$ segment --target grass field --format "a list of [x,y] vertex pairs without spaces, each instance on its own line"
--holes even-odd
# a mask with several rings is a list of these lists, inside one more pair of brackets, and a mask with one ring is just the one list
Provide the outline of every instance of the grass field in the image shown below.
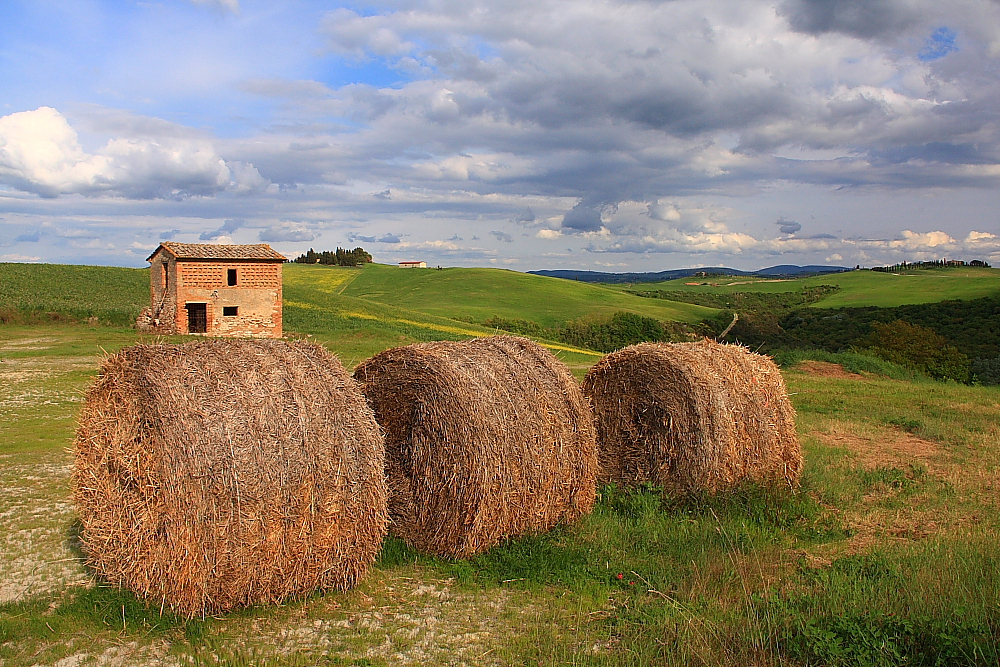
[[[923,269],[896,274],[867,271],[855,271],[796,279],[763,279],[743,277],[727,278],[689,278],[657,283],[640,283],[629,285],[608,285],[607,288],[617,290],[655,290],[706,291],[716,293],[747,292],[787,292],[820,285],[838,285],[841,290],[811,305],[816,308],[833,308],[859,306],[872,306],[885,307],[934,302],[952,299],[970,300],[1000,292],[1000,269],[957,267],[957,268]],[[695,281],[698,285],[686,285]]]
[[[355,591],[187,622],[97,582],[83,567],[69,485],[73,428],[83,393],[104,354],[144,339],[131,329],[105,326],[145,306],[148,273],[131,269],[0,265],[0,307],[40,316],[0,326],[0,666],[40,665],[552,665],[980,665],[1000,661],[1000,513],[1000,389],[930,382],[897,367],[856,355],[798,352],[782,357],[807,462],[803,489],[794,495],[745,490],[728,496],[663,503],[652,490],[624,493],[605,488],[593,515],[543,536],[512,540],[469,562],[424,558],[390,537],[376,567]],[[320,341],[351,365],[384,348],[415,341],[465,338],[492,333],[473,322],[496,315],[547,321],[649,305],[675,308],[675,304],[619,294],[612,289],[549,279],[523,284],[510,272],[288,266],[285,275],[286,328]],[[845,274],[859,293],[900,285],[905,276]],[[600,355],[547,342],[580,376]],[[755,284],[761,289],[801,288],[794,282]],[[968,295],[992,288],[992,272]],[[80,322],[51,321],[50,312],[61,312]],[[945,270],[948,296],[959,286]]]
[[[667,301],[655,303],[602,286],[495,269],[401,269],[393,266],[373,264],[353,273],[355,277],[338,288],[343,295],[410,309],[437,316],[482,322],[494,317],[527,319],[547,327],[582,317],[610,315],[617,311],[627,311],[657,319],[694,323],[712,315],[715,310],[689,304]],[[300,265],[287,267],[288,280],[297,280],[299,275],[310,275],[321,267]]]
[[[1000,389],[851,374],[829,362],[805,361],[785,372],[806,456],[805,484],[799,494],[771,494],[750,489],[729,496],[664,504],[648,490],[625,495],[606,488],[593,515],[543,536],[510,541],[471,561],[444,561],[420,556],[390,538],[376,567],[356,590],[212,618],[183,621],[95,581],[82,566],[68,481],[72,458],[68,450],[81,397],[103,354],[138,340],[134,331],[82,325],[0,325],[0,643],[1,665],[479,665],[996,665],[1000,632],[1000,515],[995,511],[1000,492]],[[334,351],[346,357],[350,349],[331,344]]]
[[114,267],[38,264],[0,263],[0,314],[5,310],[9,315],[16,312],[35,317],[53,313],[80,320],[95,318],[102,323],[128,327],[132,325],[142,308],[148,305],[150,291],[148,270]]

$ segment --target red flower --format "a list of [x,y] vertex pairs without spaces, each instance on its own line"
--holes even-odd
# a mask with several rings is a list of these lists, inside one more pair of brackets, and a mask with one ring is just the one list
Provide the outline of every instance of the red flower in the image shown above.
[[622,580],[624,575],[622,574],[624,573],[619,573],[615,576],[617,576],[617,579]]
[[635,585],[636,582],[634,581],[629,581],[629,585],[632,586],[630,585]]

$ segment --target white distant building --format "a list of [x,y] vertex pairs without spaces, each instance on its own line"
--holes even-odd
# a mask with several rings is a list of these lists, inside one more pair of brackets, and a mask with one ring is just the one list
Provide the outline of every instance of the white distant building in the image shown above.
[[399,262],[399,268],[426,268],[427,266],[426,262],[422,261],[403,261]]

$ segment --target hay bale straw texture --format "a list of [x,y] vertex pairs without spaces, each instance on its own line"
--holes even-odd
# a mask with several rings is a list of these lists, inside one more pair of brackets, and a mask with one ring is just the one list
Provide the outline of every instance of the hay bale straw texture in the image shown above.
[[802,456],[795,430],[795,416],[780,371],[768,357],[752,353],[742,346],[720,344],[706,340],[693,343],[642,343],[608,355],[591,369],[582,385],[593,406],[598,437],[600,482],[630,486],[649,481],[664,488],[664,494],[677,495],[722,491],[744,482],[797,487],[802,469]]
[[386,460],[390,491],[389,508],[393,531],[418,551],[449,557],[467,557],[487,549],[510,536],[543,532],[590,512],[595,498],[596,446],[591,414],[581,391],[568,369],[544,348],[522,337],[498,336],[468,341],[421,343],[386,351],[361,364],[354,373],[386,434]]
[[75,495],[89,564],[108,581],[188,616],[210,614],[244,606],[272,603],[326,588],[347,589],[361,577],[379,553],[388,522],[382,434],[356,383],[333,356],[319,346],[301,342],[228,339],[177,345],[138,345],[109,356],[87,394],[76,437]]

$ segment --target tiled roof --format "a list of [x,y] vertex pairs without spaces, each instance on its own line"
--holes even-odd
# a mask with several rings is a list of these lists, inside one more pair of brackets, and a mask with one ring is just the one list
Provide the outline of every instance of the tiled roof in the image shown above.
[[235,245],[199,244],[164,242],[147,258],[148,262],[162,249],[168,251],[178,259],[234,259],[277,260],[286,261],[286,257],[274,250],[268,244]]

